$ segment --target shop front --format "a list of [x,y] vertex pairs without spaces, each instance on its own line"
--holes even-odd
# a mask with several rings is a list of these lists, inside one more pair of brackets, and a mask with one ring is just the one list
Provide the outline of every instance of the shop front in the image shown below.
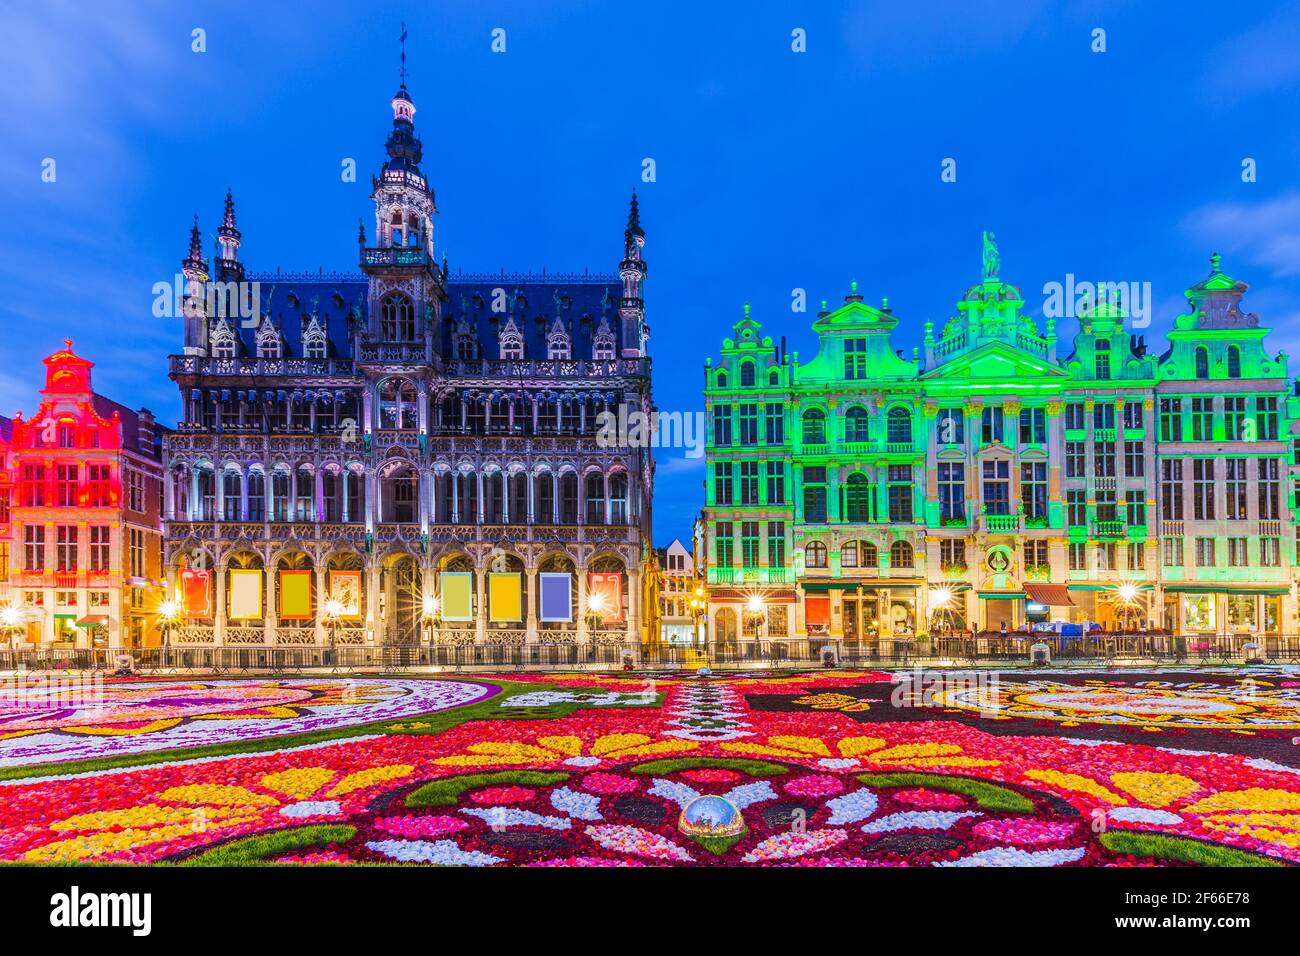
[[1216,587],[1200,584],[1166,585],[1164,607],[1165,625],[1181,635],[1209,638],[1219,635],[1235,635],[1278,636],[1284,631],[1283,600],[1289,590],[1281,586],[1261,587],[1248,589],[1235,585],[1231,587]]

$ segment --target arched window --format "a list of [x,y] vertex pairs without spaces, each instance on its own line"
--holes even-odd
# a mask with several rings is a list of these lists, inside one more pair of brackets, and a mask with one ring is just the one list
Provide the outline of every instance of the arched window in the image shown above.
[[911,417],[906,408],[896,407],[889,410],[887,417],[887,443],[911,443],[912,437]]
[[315,520],[315,497],[314,493],[315,477],[314,469],[308,464],[298,465],[295,476],[296,482],[296,498],[294,516],[294,520],[301,522],[310,522]]
[[609,477],[610,492],[610,523],[615,524],[626,524],[628,520],[629,508],[628,498],[629,492],[629,484],[628,475],[624,472],[616,472]]
[[521,335],[515,328],[511,327],[501,334],[499,341],[500,357],[504,360],[522,360],[524,356],[524,343]]
[[809,543],[806,547],[805,551],[806,559],[806,566],[809,568],[823,568],[827,567],[827,549],[824,543],[815,541]]
[[899,540],[890,545],[890,566],[897,568],[912,568],[914,563],[914,555],[912,546],[907,541]]
[[1209,359],[1207,347],[1201,346],[1197,346],[1194,353],[1195,371],[1195,377],[1198,379],[1209,379]]
[[802,440],[804,445],[820,445],[826,443],[826,421],[825,414],[821,409],[813,408],[805,412],[802,419]]
[[409,297],[399,292],[391,292],[381,299],[381,337],[386,341],[409,342],[415,339],[415,318],[414,305]]
[[380,427],[387,429],[413,430],[417,427],[418,417],[416,405],[417,397],[415,386],[405,379],[388,379],[380,387]]
[[879,562],[878,549],[874,544],[866,541],[859,541],[859,566],[863,568],[873,568],[877,567]]
[[248,496],[247,521],[258,522],[265,520],[266,514],[266,486],[264,470],[258,467],[250,470],[248,476]]
[[869,433],[868,422],[868,412],[863,406],[854,406],[847,410],[845,426],[845,441],[854,442],[867,442]]
[[716,387],[721,388],[727,388],[727,376],[725,371],[719,371],[716,376]]
[[242,477],[240,471],[234,466],[227,468],[223,473],[222,486],[223,500],[222,519],[228,521],[241,521],[241,507]]
[[585,477],[586,524],[605,524],[605,500],[604,475],[598,472],[592,472]]
[[746,361],[741,364],[740,371],[740,381],[741,387],[753,387],[756,383],[756,378],[755,363],[751,361]]
[[779,373],[774,369],[769,375],[769,386],[779,386]]
[[870,504],[871,490],[867,477],[859,472],[850,475],[846,484],[845,495],[845,517],[850,522],[865,522],[870,520]]
[[1241,358],[1239,346],[1234,345],[1229,345],[1227,352],[1227,373],[1229,378],[1241,378]]

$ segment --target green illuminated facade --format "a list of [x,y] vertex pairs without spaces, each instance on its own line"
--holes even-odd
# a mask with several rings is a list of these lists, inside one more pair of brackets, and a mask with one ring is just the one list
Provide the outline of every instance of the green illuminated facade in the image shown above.
[[1284,354],[1269,355],[1257,316],[1239,309],[1246,285],[1221,272],[1217,255],[1207,278],[1186,291],[1190,310],[1174,320],[1165,353],[1156,355],[1126,319],[1120,289],[1104,289],[1078,303],[1078,335],[1059,349],[1053,320],[1043,328],[1024,311],[1021,290],[1000,279],[996,246],[986,237],[982,279],[966,291],[942,330],[927,321],[921,347],[906,351],[893,339],[898,320],[888,306],[870,307],[854,287],[839,308],[817,314],[818,353],[809,362],[784,353],[746,309],[716,363],[706,362],[707,463],[706,548],[711,640],[823,636],[855,651],[950,630],[1015,628],[1029,621],[1097,622],[1108,629],[1148,627],[1180,634],[1294,634],[1296,629],[1293,581],[1297,558],[1292,426],[1298,412]]

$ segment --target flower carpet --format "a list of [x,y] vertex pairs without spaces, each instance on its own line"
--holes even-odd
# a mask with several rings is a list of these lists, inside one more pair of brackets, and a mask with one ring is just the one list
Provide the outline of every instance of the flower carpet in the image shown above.
[[1300,676],[1285,669],[1195,672],[1005,673],[967,685],[947,680],[930,686],[887,672],[822,671],[797,674],[673,675],[524,674],[442,677],[108,681],[106,703],[97,709],[0,707],[0,861],[33,863],[356,864],[503,866],[1289,866],[1300,861]]

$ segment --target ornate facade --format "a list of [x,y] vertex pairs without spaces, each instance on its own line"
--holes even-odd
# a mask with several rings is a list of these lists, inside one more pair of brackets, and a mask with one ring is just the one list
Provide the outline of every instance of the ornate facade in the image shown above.
[[[651,411],[650,368],[642,292],[646,269],[636,196],[631,201],[618,274],[454,274],[434,256],[435,195],[421,169],[422,145],[414,130],[415,106],[404,83],[392,99],[393,125],[382,170],[373,180],[373,242],[362,224],[358,239],[361,274],[248,274],[238,257],[240,238],[229,194],[215,261],[205,263],[196,228],[183,267],[187,283],[184,350],[169,361],[184,402],[183,422],[166,446],[167,573],[185,609],[172,642],[191,645],[581,644],[638,641],[642,638],[653,469],[649,448],[615,447],[597,436],[602,412]],[[213,290],[259,303],[252,316],[211,308]]]
[[711,639],[802,637],[839,641],[857,652],[950,631],[1015,629],[1031,622],[1096,623],[1107,629],[1163,629],[1180,636],[1296,634],[1294,575],[1297,560],[1292,438],[1298,411],[1284,353],[1270,354],[1257,316],[1239,308],[1246,285],[1223,273],[1216,255],[1209,276],[1186,291],[1190,310],[1175,319],[1164,354],[1149,352],[1144,336],[1129,332],[1120,296],[1108,289],[1080,305],[1078,334],[1068,355],[1060,358],[1053,320],[1042,329],[1024,312],[1021,291],[1000,279],[996,247],[986,238],[985,271],[941,330],[925,322],[923,347],[906,355],[891,339],[899,321],[887,304],[868,306],[854,287],[840,308],[817,315],[818,353],[809,363],[783,354],[746,310],[716,365],[706,364],[705,396],[709,423],[706,525]]
[[161,440],[164,433],[147,409],[132,410],[93,391],[92,363],[74,353],[69,340],[66,347],[45,358],[46,380],[37,411],[29,417],[0,418],[0,613],[0,642],[14,649],[83,648],[138,648],[158,643],[157,610],[162,599]]

